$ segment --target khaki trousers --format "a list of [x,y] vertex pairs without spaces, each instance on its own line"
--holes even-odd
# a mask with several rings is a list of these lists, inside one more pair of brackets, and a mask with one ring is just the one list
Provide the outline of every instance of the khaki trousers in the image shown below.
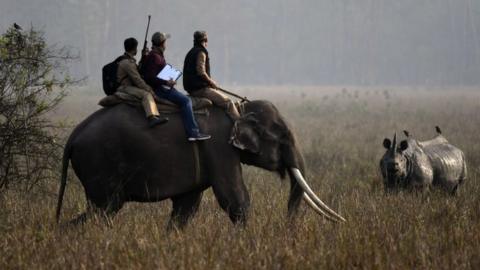
[[213,104],[224,109],[228,116],[234,121],[241,117],[236,107],[233,102],[227,96],[216,90],[212,88],[204,88],[199,90],[189,93],[191,96],[198,97],[206,98],[212,101]]
[[143,89],[132,86],[120,86],[118,89],[119,92],[122,92],[133,96],[141,100],[143,108],[144,108],[147,118],[151,116],[159,116],[158,108],[157,108],[153,95],[149,92]]

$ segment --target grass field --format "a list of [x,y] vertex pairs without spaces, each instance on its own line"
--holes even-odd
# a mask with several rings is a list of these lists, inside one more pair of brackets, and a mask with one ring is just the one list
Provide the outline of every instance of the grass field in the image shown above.
[[[307,164],[307,179],[320,198],[348,219],[348,223],[338,225],[326,221],[303,204],[298,219],[292,224],[286,223],[286,207],[289,188],[288,181],[280,181],[276,175],[251,167],[244,167],[244,177],[252,199],[252,207],[246,229],[234,227],[218,206],[211,191],[206,192],[199,212],[184,232],[168,234],[165,229],[170,209],[170,201],[151,204],[130,203],[115,217],[112,228],[94,219],[83,226],[59,231],[53,221],[58,184],[57,180],[29,195],[24,195],[14,190],[0,196],[0,269],[466,269],[480,269],[480,186],[479,179],[480,151],[480,91],[476,89],[434,91],[427,89],[370,89],[353,87],[341,88],[251,88],[239,91],[253,99],[268,99],[274,102],[295,131]],[[467,158],[469,175],[456,197],[447,196],[434,190],[425,194],[413,194],[403,193],[387,197],[384,193],[377,162],[384,152],[382,140],[405,129],[421,140],[429,139],[435,134],[434,125],[439,125],[450,142],[464,150]],[[96,108],[97,96],[73,93],[55,116],[77,122]],[[62,218],[65,222],[85,209],[85,199],[79,181],[72,176],[68,181]]]

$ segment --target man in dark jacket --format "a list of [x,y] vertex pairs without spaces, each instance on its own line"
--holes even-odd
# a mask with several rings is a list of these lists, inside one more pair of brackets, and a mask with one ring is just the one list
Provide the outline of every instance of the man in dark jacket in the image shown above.
[[202,97],[210,99],[214,105],[218,106],[224,109],[229,117],[234,121],[240,117],[239,113],[233,102],[228,97],[216,90],[218,88],[217,84],[210,76],[210,65],[208,53],[206,48],[208,43],[207,33],[204,31],[196,31],[194,34],[194,46],[187,54],[184,61],[183,78],[184,89],[192,96],[198,97]]
[[210,138],[211,136],[199,132],[199,127],[194,117],[191,99],[174,88],[176,82],[173,80],[166,81],[157,77],[158,74],[167,64],[164,57],[164,52],[166,48],[166,41],[171,35],[159,32],[157,32],[152,35],[152,49],[145,59],[145,74],[144,74],[146,82],[154,89],[155,93],[158,97],[166,99],[180,106],[184,126],[189,141],[206,140]]

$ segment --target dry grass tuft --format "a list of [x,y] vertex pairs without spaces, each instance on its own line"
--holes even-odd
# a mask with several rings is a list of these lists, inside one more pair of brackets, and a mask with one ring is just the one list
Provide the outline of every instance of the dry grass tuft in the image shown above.
[[[465,91],[447,91],[439,92],[406,90],[386,91],[382,89],[303,89],[293,91],[289,89],[243,89],[244,93],[251,97],[274,97],[274,102],[290,122],[298,137],[308,165],[308,180],[319,196],[348,219],[348,224],[338,225],[327,222],[303,205],[299,217],[293,225],[285,223],[288,181],[279,181],[276,175],[250,167],[245,167],[245,179],[252,198],[252,207],[248,225],[244,230],[234,227],[217,205],[210,190],[204,197],[200,212],[184,232],[167,234],[165,229],[171,203],[142,204],[130,203],[115,217],[113,228],[95,220],[75,229],[60,230],[53,223],[57,183],[52,183],[41,192],[27,196],[11,191],[0,198],[0,269],[259,269],[480,269],[480,185],[478,181],[480,158],[480,146],[478,142],[480,106],[480,93]],[[378,161],[383,153],[382,139],[406,128],[419,139],[428,139],[435,134],[434,125],[439,125],[448,139],[466,152],[470,176],[454,198],[435,191],[425,194],[399,194],[388,197],[384,194],[378,170]],[[84,210],[84,195],[78,180],[71,178],[68,183],[63,219],[73,216]],[[66,105],[75,112],[87,113],[80,110],[82,104],[78,100]]]

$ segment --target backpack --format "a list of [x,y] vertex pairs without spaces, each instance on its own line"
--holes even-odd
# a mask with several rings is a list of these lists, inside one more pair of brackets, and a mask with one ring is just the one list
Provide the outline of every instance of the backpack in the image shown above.
[[111,95],[115,93],[120,84],[117,80],[117,74],[119,63],[121,60],[125,59],[125,56],[121,56],[117,57],[114,61],[105,65],[102,69],[102,75],[103,89],[106,95]]

